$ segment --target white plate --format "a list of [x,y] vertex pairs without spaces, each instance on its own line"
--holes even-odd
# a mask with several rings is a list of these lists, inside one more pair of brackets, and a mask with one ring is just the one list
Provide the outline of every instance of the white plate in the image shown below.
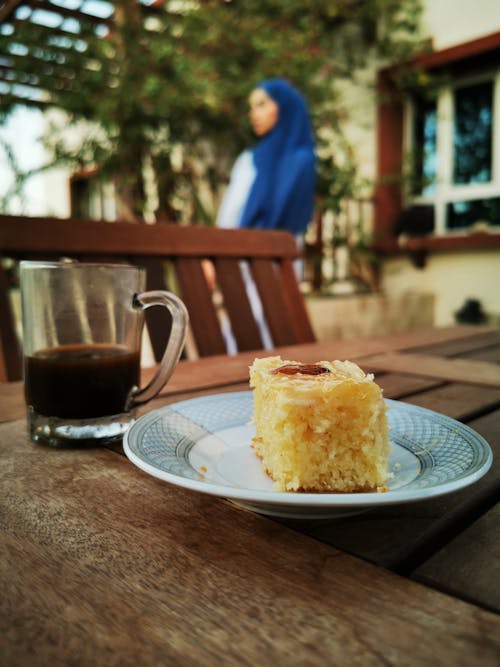
[[130,461],[147,473],[174,485],[225,498],[238,505],[262,514],[292,518],[329,518],[360,512],[370,508],[422,500],[452,492],[475,482],[487,472],[492,462],[492,452],[485,440],[470,428],[446,416],[415,406],[387,399],[392,450],[389,461],[390,478],[387,492],[355,493],[351,494],[278,492],[273,489],[273,481],[263,473],[260,461],[250,447],[255,428],[251,422],[253,409],[252,393],[248,391],[210,395],[180,402],[151,412],[138,419],[124,436],[124,450]]

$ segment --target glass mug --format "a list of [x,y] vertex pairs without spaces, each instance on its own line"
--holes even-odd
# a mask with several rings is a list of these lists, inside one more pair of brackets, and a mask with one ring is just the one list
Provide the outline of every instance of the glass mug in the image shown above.
[[[144,269],[129,265],[80,263],[69,260],[58,262],[21,261],[20,268],[23,327],[24,377],[29,435],[33,441],[53,445],[106,443],[120,438],[134,419],[137,406],[151,400],[166,383],[179,359],[185,340],[189,316],[182,301],[168,291],[144,291],[146,277]],[[171,333],[157,373],[146,387],[139,389],[141,339],[145,309],[160,304],[168,309],[172,318]]]

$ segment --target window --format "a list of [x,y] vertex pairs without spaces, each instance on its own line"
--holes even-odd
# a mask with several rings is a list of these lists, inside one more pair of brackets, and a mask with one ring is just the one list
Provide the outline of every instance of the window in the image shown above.
[[407,205],[434,205],[435,234],[455,233],[459,231],[466,231],[479,225],[500,226],[500,71],[465,80],[458,80],[442,88],[434,100],[412,98],[407,106],[406,123],[406,144],[413,158],[413,169],[412,190]]
[[415,111],[415,119],[412,143],[414,147],[415,159],[416,182],[413,191],[413,195],[432,195],[435,190],[437,171],[437,106],[434,102],[422,101],[415,101],[414,109]]
[[469,184],[490,182],[492,178],[492,122],[493,100],[493,81],[487,81],[482,83],[455,88],[453,96],[453,106],[454,110],[453,125],[453,184]]

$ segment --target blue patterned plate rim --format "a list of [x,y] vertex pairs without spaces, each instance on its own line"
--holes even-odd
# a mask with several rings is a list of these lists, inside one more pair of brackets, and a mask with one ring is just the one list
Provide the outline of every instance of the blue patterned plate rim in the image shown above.
[[[124,452],[131,462],[146,473],[176,486],[228,499],[261,512],[273,514],[272,506],[297,507],[302,512],[308,509],[364,508],[418,501],[456,491],[478,481],[491,467],[493,457],[491,448],[482,436],[469,427],[451,418],[428,409],[386,398],[394,457],[391,468],[393,480],[388,482],[388,491],[349,494],[280,492],[272,489],[272,481],[263,474],[258,486],[242,484],[237,471],[249,464],[260,468],[260,462],[250,448],[252,408],[252,391],[242,391],[206,395],[168,405],[143,415],[128,430],[124,437]],[[214,464],[214,473],[207,475],[207,464]],[[226,459],[226,464],[221,473],[215,468]],[[233,437],[241,441],[232,449]],[[225,470],[232,472],[233,478],[225,476]],[[405,467],[405,475],[400,474]]]

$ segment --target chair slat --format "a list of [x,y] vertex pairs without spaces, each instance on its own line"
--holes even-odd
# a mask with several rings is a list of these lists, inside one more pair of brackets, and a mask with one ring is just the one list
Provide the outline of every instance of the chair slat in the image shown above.
[[299,343],[307,343],[315,341],[315,335],[311,325],[309,317],[303,297],[298,284],[295,269],[292,260],[286,258],[281,261],[281,269],[282,293],[287,305],[287,309],[290,314],[293,327]]
[[272,336],[273,340],[275,346],[294,344],[298,342],[297,336],[295,334],[287,308],[282,289],[282,285],[279,270],[279,266],[271,262],[260,259],[256,259],[251,262],[251,267],[252,275],[257,287],[263,307],[266,320]]
[[222,293],[225,307],[237,345],[239,351],[244,351],[256,350],[262,348],[262,339],[251,309],[240,267],[240,261],[222,258],[214,260],[217,277],[217,281]]
[[200,356],[208,356],[216,354],[224,354],[226,349],[219,322],[213,302],[212,295],[207,283],[200,261],[189,257],[175,259],[174,264],[179,285],[181,297],[189,311],[190,323]]
[[255,235],[255,230],[241,229],[227,230],[197,225],[183,226],[168,224],[139,224],[135,223],[28,218],[0,215],[0,249],[24,252],[73,256],[77,254],[87,254],[119,256],[136,255],[202,257],[271,257],[277,252],[279,256],[294,258],[298,255],[293,235],[280,231],[266,231],[259,235]]
[[[154,307],[146,310],[145,317],[154,357],[158,363],[161,359],[171,330],[172,318],[165,308]],[[146,290],[161,290],[166,289],[165,278],[165,269],[164,262],[160,259],[149,257],[136,257],[132,260],[134,264],[144,267],[146,271]]]
[[15,326],[15,320],[13,311],[9,296],[8,281],[3,267],[0,261],[0,367],[0,381],[3,382],[13,379],[20,379],[22,376],[22,365],[21,352]]

